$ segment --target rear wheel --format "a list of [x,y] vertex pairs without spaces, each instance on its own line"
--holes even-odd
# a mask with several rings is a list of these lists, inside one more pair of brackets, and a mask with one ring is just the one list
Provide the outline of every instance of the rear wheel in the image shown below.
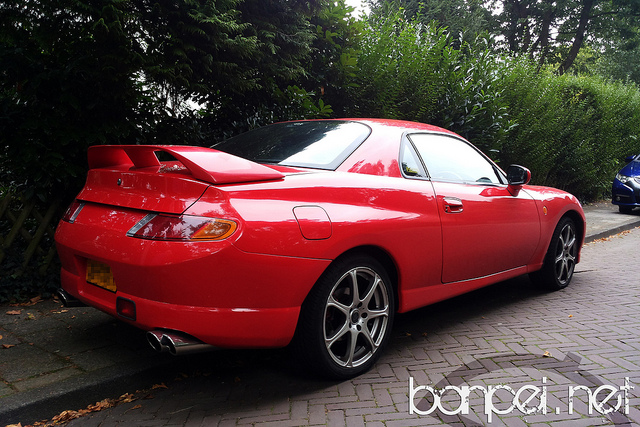
[[333,263],[319,280],[304,304],[296,342],[298,353],[312,368],[325,376],[342,379],[354,377],[370,369],[377,360],[389,339],[394,317],[394,296],[389,277],[382,265],[374,259],[366,256],[351,256]]
[[564,288],[569,285],[574,273],[579,247],[577,229],[574,221],[570,218],[564,216],[557,225],[551,240],[550,246],[546,255],[542,269],[532,275],[532,280],[539,286],[549,290],[558,290]]

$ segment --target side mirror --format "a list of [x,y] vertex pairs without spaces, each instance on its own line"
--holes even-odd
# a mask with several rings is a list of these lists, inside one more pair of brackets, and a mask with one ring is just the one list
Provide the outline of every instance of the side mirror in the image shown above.
[[531,173],[528,169],[518,165],[510,165],[507,170],[508,191],[514,196],[517,196],[524,185],[528,184],[531,178]]
[[636,157],[636,155],[630,155],[625,158],[625,162],[629,163],[629,162],[633,161]]

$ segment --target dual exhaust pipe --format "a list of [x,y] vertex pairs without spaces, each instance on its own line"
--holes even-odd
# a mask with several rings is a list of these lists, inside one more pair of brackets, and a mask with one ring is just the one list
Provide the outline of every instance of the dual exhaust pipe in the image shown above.
[[180,355],[199,353],[214,350],[214,346],[205,343],[191,336],[177,331],[161,330],[153,330],[146,333],[147,340],[153,349],[161,353],[168,352],[175,356]]

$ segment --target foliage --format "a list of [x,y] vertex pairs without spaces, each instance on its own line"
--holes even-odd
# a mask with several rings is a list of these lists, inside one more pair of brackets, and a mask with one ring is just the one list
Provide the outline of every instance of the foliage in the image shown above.
[[[209,132],[208,123],[227,125],[241,118],[249,119],[265,109],[275,109],[296,100],[302,92],[288,89],[305,76],[315,33],[308,20],[325,2],[321,0],[296,1],[276,0],[187,0],[177,3],[167,0],[27,0],[20,2],[1,0],[0,8],[0,68],[4,77],[0,80],[0,148],[4,153],[0,173],[0,183],[19,187],[29,197],[45,199],[68,189],[78,190],[85,177],[87,147],[94,144],[181,143],[203,143]],[[325,116],[329,111],[314,98],[313,102],[298,103]],[[203,111],[194,110],[193,104],[202,107]],[[312,92],[302,97],[312,98]]]
[[51,193],[60,191],[74,179],[79,180],[84,168],[84,152],[89,144],[110,141],[135,141],[138,133],[137,127],[148,123],[148,117],[138,105],[142,100],[136,95],[137,89],[134,81],[127,77],[133,70],[133,66],[139,59],[137,52],[129,51],[124,57],[119,50],[122,44],[121,15],[112,5],[105,4],[102,12],[72,0],[62,0],[55,5],[49,1],[28,0],[24,2],[1,2],[0,19],[3,24],[0,36],[0,67],[4,75],[0,82],[0,146],[4,154],[1,181],[23,187],[28,195],[36,193],[43,199]]
[[612,42],[617,50],[631,51],[640,41],[638,18],[640,14],[640,3],[636,0],[562,0],[550,1],[528,0],[475,0],[471,1],[453,0],[370,0],[374,12],[387,15],[392,11],[403,10],[407,19],[419,18],[424,23],[434,21],[438,27],[445,27],[454,35],[462,34],[465,41],[471,41],[477,35],[486,31],[503,42],[503,47],[511,56],[528,56],[540,65],[553,64],[561,74],[570,70],[582,48],[589,46],[596,52],[609,51]]
[[311,61],[308,68],[305,85],[320,93],[327,104],[331,105],[335,117],[344,117],[350,106],[350,100],[345,95],[348,89],[354,85],[353,80],[355,74],[357,59],[360,54],[359,46],[360,36],[364,27],[364,22],[356,19],[351,15],[353,8],[346,5],[344,0],[330,2],[320,10],[319,14],[312,17],[310,23],[315,29],[315,38],[311,48]]
[[[284,0],[265,3],[261,0],[245,0],[242,17],[252,22],[252,34],[267,40],[282,40],[282,46],[266,43],[261,44],[261,53],[254,57],[251,65],[259,79],[257,89],[241,93],[218,91],[210,97],[202,113],[207,135],[206,144],[234,135],[243,131],[275,122],[307,118],[323,118],[333,114],[335,105],[341,115],[345,105],[344,88],[348,81],[357,53],[353,47],[356,43],[359,25],[350,15],[352,8],[346,6],[344,1],[319,1],[311,14],[306,8],[297,12],[291,9],[291,2]],[[291,65],[287,72],[282,72],[284,48],[297,52],[297,61],[290,60],[284,61],[284,66]],[[264,6],[269,4],[269,14]],[[279,12],[275,14],[273,8],[278,8]]]
[[[54,244],[52,234],[46,232],[39,236],[37,232],[42,226],[44,220],[42,216],[34,215],[34,211],[45,212],[49,206],[41,203],[37,203],[29,209],[30,213],[21,224],[20,232],[16,235],[9,239],[16,217],[20,216],[26,205],[24,200],[16,196],[12,189],[0,188],[0,205],[4,209],[0,209],[0,240],[3,244],[0,253],[0,303],[7,302],[23,301],[38,295],[49,296],[59,287],[58,274],[60,270],[60,264],[57,257],[51,257]],[[37,241],[37,248],[30,256],[29,262],[24,261],[33,241]],[[46,224],[48,229],[54,223],[61,213],[56,210],[50,223]]]
[[510,107],[510,114],[517,125],[511,129],[503,145],[501,156],[503,164],[520,163],[531,168],[535,184],[556,186],[571,192],[583,200],[596,200],[607,195],[610,190],[612,178],[627,155],[640,153],[640,143],[637,125],[640,119],[640,92],[636,87],[617,83],[608,83],[598,77],[556,76],[549,72],[535,73],[535,66],[526,60],[514,64],[505,81],[504,92]]
[[0,283],[0,303],[25,301],[36,296],[40,295],[46,298],[53,296],[55,292],[60,286],[58,274],[51,274],[41,275],[37,273],[37,269],[29,270],[19,275],[14,273],[10,273],[11,269],[15,268],[21,264],[18,254],[12,253],[3,261],[1,278]]
[[451,37],[442,29],[432,24],[426,26],[417,21],[405,21],[401,13],[391,17],[377,16],[370,18],[362,38],[361,54],[358,59],[356,85],[349,93],[353,101],[354,115],[403,119],[431,123],[453,130],[470,139],[484,150],[498,150],[504,132],[510,125],[502,92],[497,84],[509,64],[491,52],[489,38],[477,38],[473,43],[459,42],[460,48],[455,48],[451,42]]
[[455,47],[460,47],[459,41],[472,42],[476,37],[492,28],[493,17],[490,10],[484,7],[485,0],[373,0],[372,4],[374,13],[381,16],[391,16],[401,10],[405,20],[417,20],[424,25],[434,25],[439,29],[445,30],[455,37],[451,40]]

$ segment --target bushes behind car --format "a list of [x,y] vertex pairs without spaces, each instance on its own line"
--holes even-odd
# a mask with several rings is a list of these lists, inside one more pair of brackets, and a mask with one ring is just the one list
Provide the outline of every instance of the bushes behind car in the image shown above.
[[456,39],[441,29],[405,20],[398,14],[382,17],[373,15],[368,21],[361,39],[360,53],[353,83],[348,89],[352,116],[380,117],[427,122],[452,130],[467,138],[505,168],[512,163],[524,165],[532,170],[532,184],[553,186],[571,192],[584,202],[608,197],[611,180],[627,155],[640,153],[640,92],[636,85],[609,81],[597,76],[558,75],[552,70],[541,69],[527,58],[512,58],[501,55],[495,41],[485,34],[470,42]]
[[522,62],[511,69],[505,81],[504,92],[509,108],[510,116],[517,126],[511,128],[503,142],[500,157],[504,166],[513,163],[526,164],[532,171],[534,184],[556,186],[572,193],[582,200],[597,200],[608,196],[611,180],[628,155],[640,152],[639,128],[640,118],[640,93],[636,86],[613,82],[606,82],[595,76],[590,77],[569,75],[557,76],[548,72],[535,73],[532,65]]

